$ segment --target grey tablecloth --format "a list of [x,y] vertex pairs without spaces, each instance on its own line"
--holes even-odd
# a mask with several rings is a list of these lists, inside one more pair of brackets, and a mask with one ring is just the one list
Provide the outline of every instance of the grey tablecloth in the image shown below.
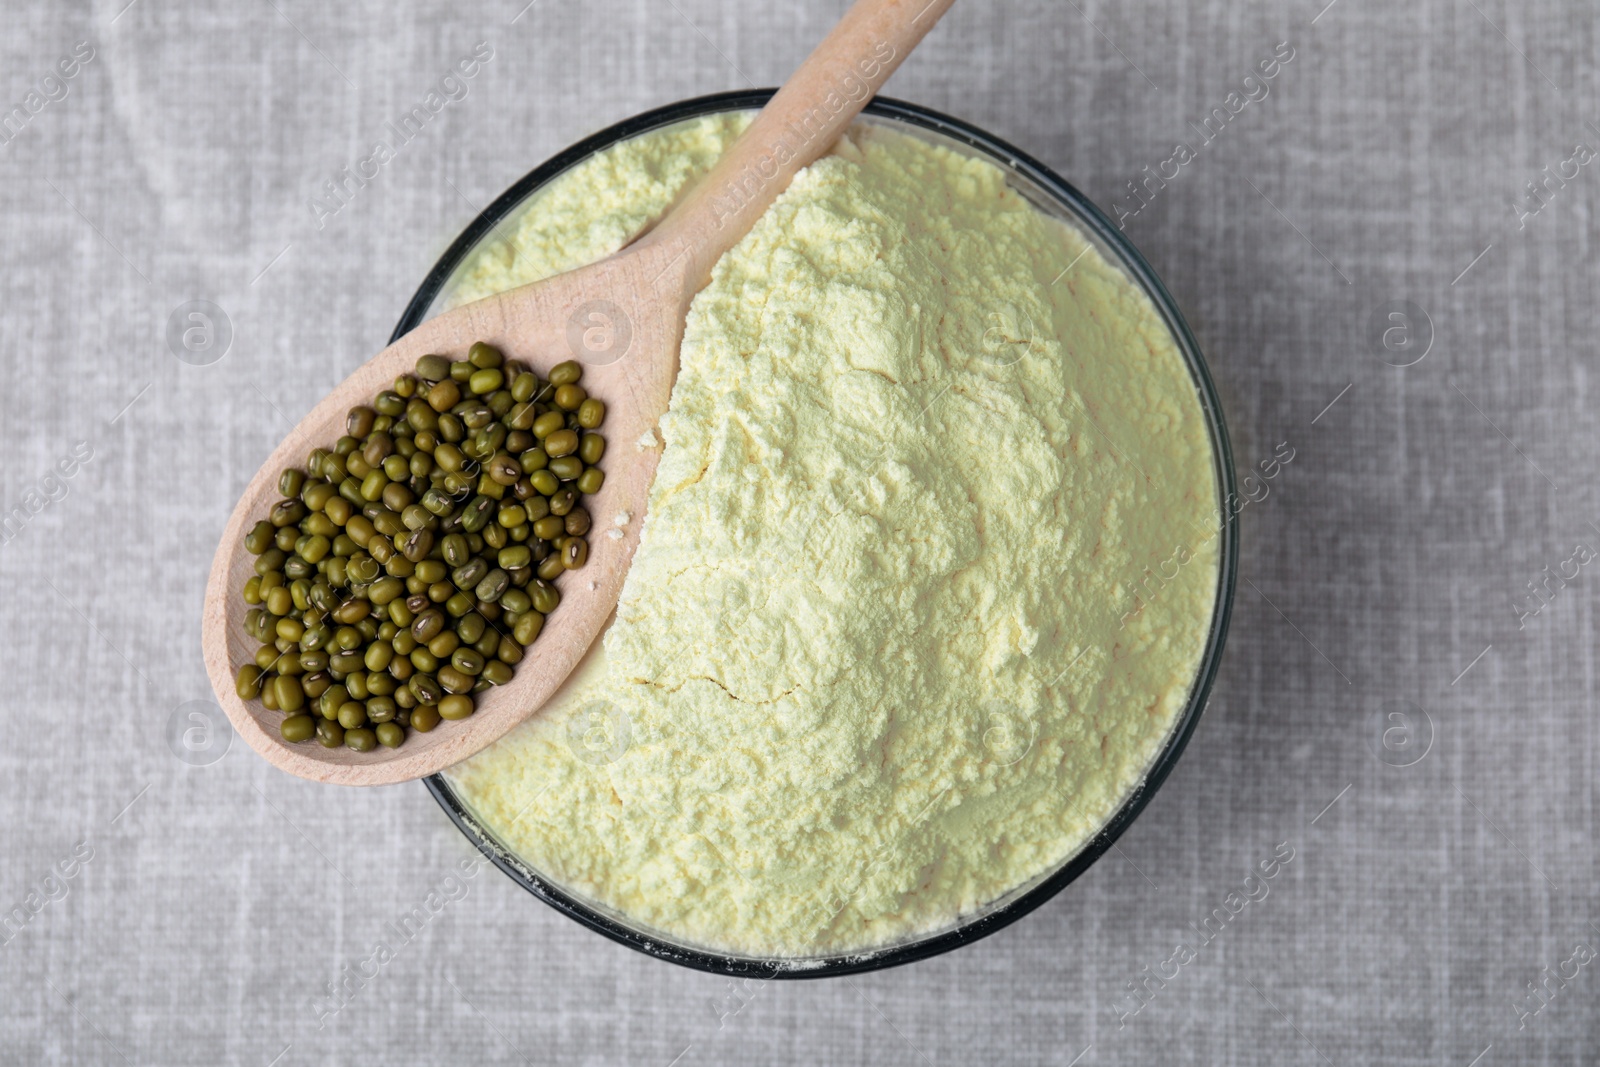
[[[1586,5],[1496,0],[1298,0],[1291,4],[1010,0],[959,4],[889,90],[980,124],[1047,161],[1124,221],[1190,316],[1225,399],[1241,470],[1288,444],[1295,457],[1243,513],[1242,575],[1227,656],[1207,715],[1176,772],[1115,852],[1028,920],[947,957],[855,979],[742,987],[647,959],[578,928],[492,871],[448,881],[472,851],[418,784],[361,792],[312,785],[272,771],[241,743],[206,745],[198,613],[210,555],[236,493],[284,430],[385,337],[412,290],[454,233],[514,178],[576,138],[643,109],[707,91],[779,82],[845,6],[838,0],[759,7],[726,0],[219,4],[118,0],[10,6],[3,35],[0,364],[4,744],[0,746],[0,1062],[157,1064],[438,1063],[881,1063],[1467,1064],[1594,1063],[1600,981],[1594,890],[1597,462],[1595,346],[1596,32]],[[365,186],[332,199],[325,188],[483,42],[493,54]],[[401,914],[443,886],[450,903],[331,1016],[318,998]],[[1293,859],[1246,883],[1275,852]]]

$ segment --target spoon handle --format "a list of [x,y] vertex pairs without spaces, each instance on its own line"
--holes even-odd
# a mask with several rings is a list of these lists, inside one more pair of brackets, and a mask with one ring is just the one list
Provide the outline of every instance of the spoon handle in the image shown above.
[[716,261],[745,234],[800,169],[818,160],[955,0],[858,0],[761,111],[740,138],[672,212],[638,244],[661,244],[667,263],[681,263],[686,271],[686,300],[702,287]]

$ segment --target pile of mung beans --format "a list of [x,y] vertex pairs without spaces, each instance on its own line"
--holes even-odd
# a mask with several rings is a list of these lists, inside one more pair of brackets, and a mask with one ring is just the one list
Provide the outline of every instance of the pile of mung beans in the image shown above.
[[253,660],[237,671],[237,694],[283,713],[281,737],[363,752],[401,746],[409,730],[432,731],[442,719],[461,720],[474,712],[474,694],[507,681],[561,598],[554,580],[587,561],[591,516],[580,502],[602,486],[604,402],[586,395],[577,362],[556,364],[545,380],[481,341],[460,361],[428,354],[369,405],[350,409],[344,436],[330,449],[314,449],[303,468],[285,468],[277,485],[282,498],[244,539],[255,566],[243,589],[248,634],[262,643]]

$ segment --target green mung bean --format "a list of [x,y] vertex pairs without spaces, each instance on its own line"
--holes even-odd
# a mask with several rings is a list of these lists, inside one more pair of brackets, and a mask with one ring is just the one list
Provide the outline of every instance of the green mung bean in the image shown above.
[[303,467],[285,467],[276,482],[279,498],[242,538],[252,564],[241,594],[249,607],[243,627],[260,647],[236,672],[237,695],[283,713],[278,732],[286,743],[310,742],[362,752],[401,746],[411,731],[422,733],[474,713],[474,693],[506,682],[561,600],[553,579],[585,563],[592,520],[579,501],[602,485],[604,403],[579,384],[584,369],[573,360],[558,364],[543,378],[481,341],[463,359],[427,354],[367,403],[349,408],[341,436],[330,447],[311,450]]

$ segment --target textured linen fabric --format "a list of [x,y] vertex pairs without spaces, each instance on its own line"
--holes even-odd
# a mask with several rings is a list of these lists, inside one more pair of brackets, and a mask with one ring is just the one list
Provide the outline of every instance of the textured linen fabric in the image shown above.
[[[1227,653],[1206,715],[1178,768],[1119,845],[1060,896],[1002,933],[928,962],[844,980],[742,985],[651,960],[584,930],[485,868],[419,784],[353,791],[287,778],[207,723],[198,616],[212,549],[239,490],[284,431],[385,338],[416,285],[456,232],[515,178],[577,138],[644,109],[706,92],[780,82],[845,8],[842,0],[755,6],[723,0],[461,0],[412,4],[114,2],[11,5],[0,47],[0,109],[20,108],[1,147],[0,510],[27,516],[4,534],[0,887],[0,1062],[165,1064],[542,1063],[1570,1064],[1594,1062],[1600,1003],[1594,797],[1597,498],[1594,241],[1600,138],[1593,9],[1552,0],[1297,0],[1293,4],[999,0],[958,4],[887,91],[977,123],[1051,165],[1124,222],[1188,315],[1218,381],[1242,474],[1287,445],[1294,455],[1242,511],[1241,576]],[[396,151],[337,200],[325,188],[382,140]],[[390,129],[436,90],[440,107],[408,140]],[[369,975],[337,1013],[324,990],[347,969]],[[441,83],[481,42],[493,49],[470,79]],[[1283,41],[1293,53],[1270,80],[1246,81]],[[1249,883],[1276,850],[1294,857]],[[393,958],[364,967],[380,939]]]

